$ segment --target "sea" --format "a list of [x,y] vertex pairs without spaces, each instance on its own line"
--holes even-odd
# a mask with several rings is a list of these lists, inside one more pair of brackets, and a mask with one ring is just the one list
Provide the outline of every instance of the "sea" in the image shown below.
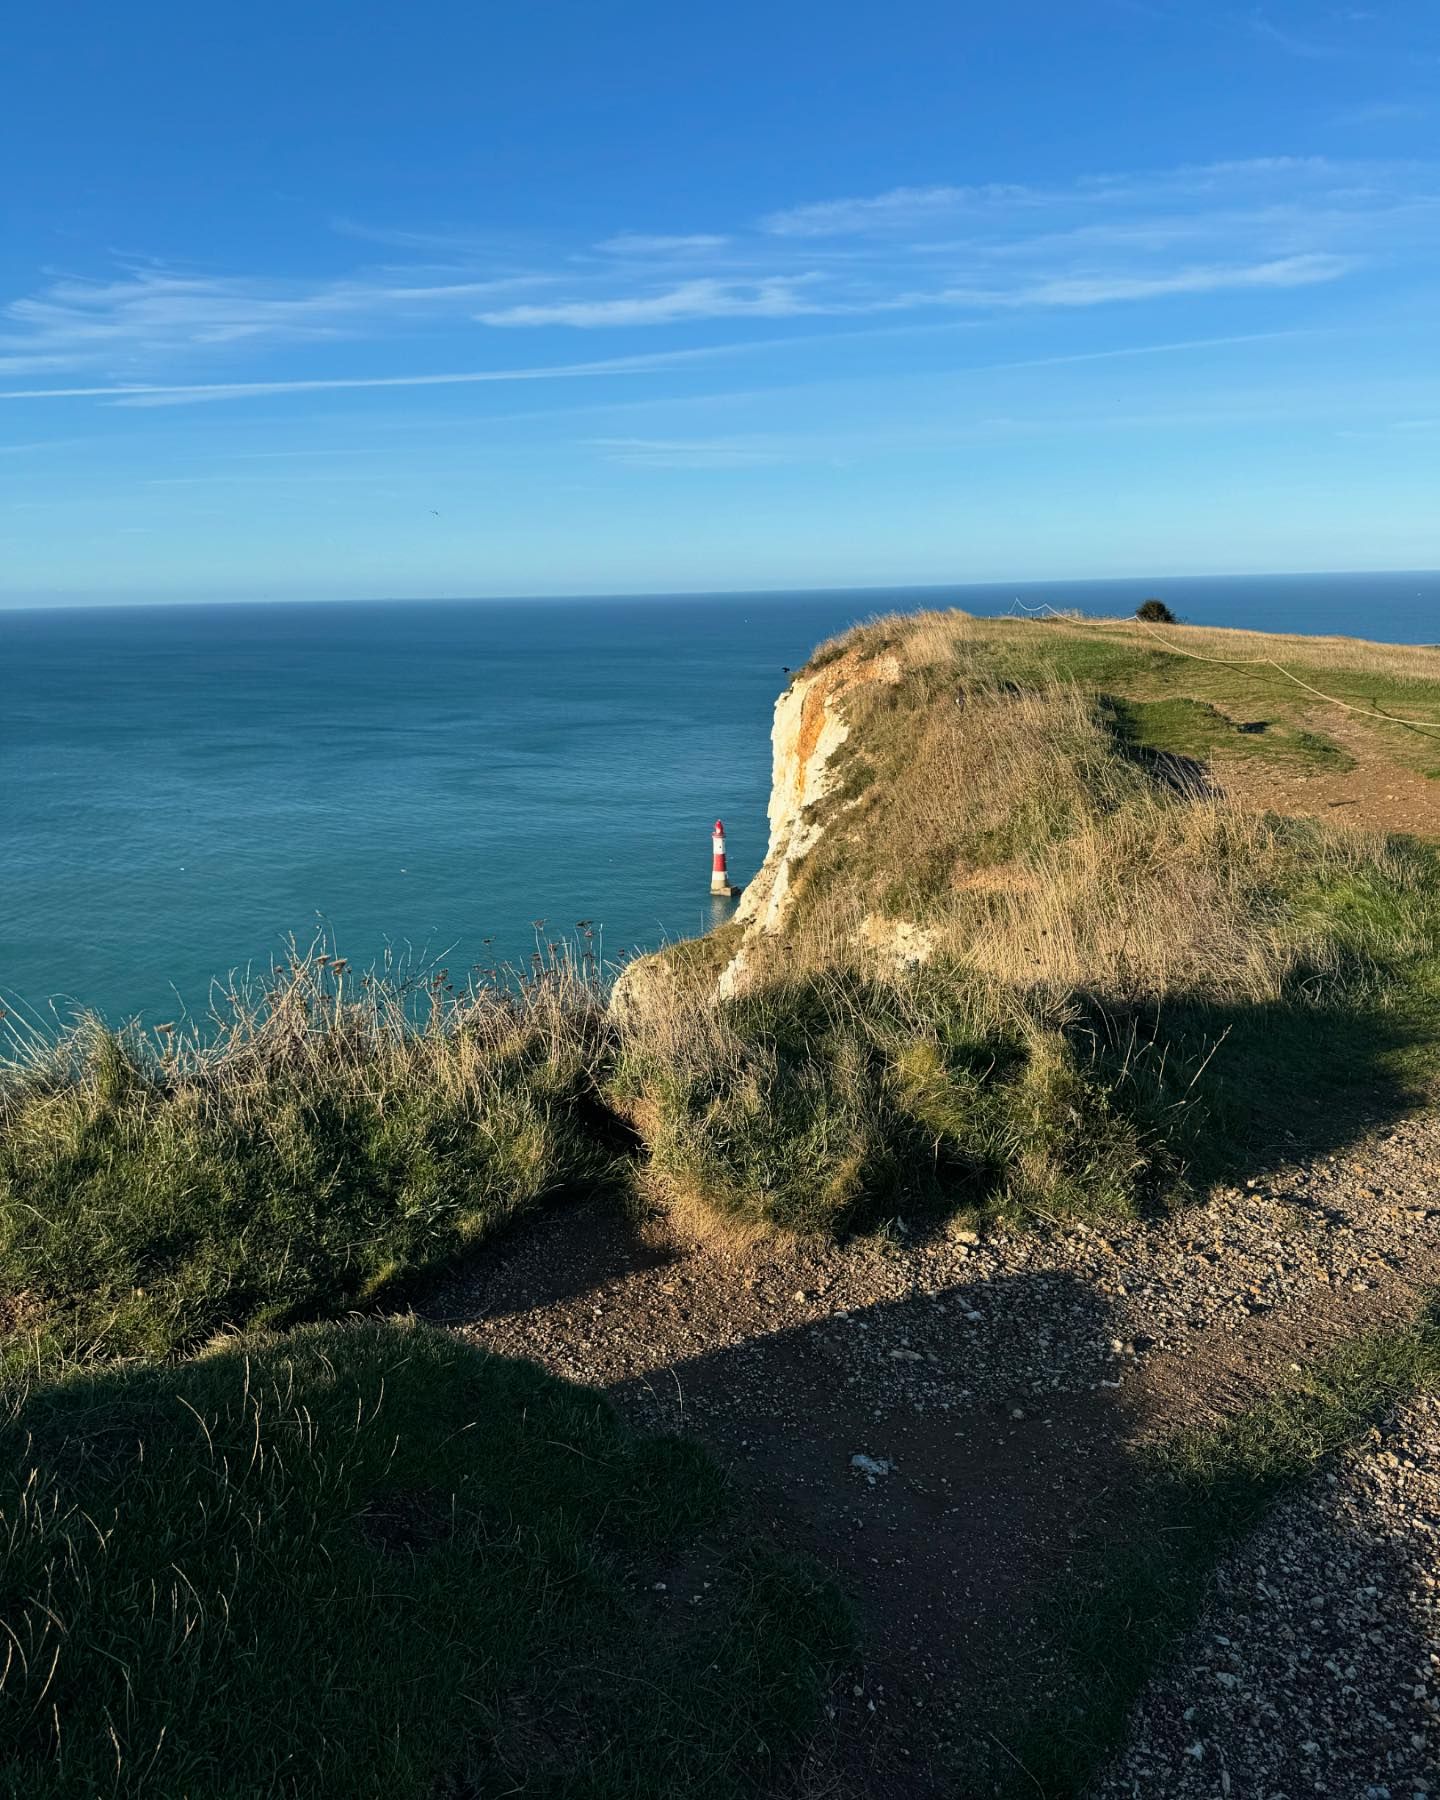
[[712,824],[724,819],[733,880],[744,881],[765,854],[772,703],[817,641],[882,611],[951,604],[982,615],[1049,607],[1124,615],[1153,593],[1189,622],[1352,635],[1402,643],[1440,640],[1440,572],[1097,581],[585,599],[192,604],[0,610],[0,1008],[42,1027],[91,1009],[115,1023],[206,1019],[215,982],[265,971],[292,941],[410,973],[445,966],[453,983],[548,956],[551,943],[612,961],[710,927],[727,909],[708,897]]

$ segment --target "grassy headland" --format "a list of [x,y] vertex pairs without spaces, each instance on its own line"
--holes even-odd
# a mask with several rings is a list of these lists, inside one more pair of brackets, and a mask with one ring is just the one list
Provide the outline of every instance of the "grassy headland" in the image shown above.
[[[821,648],[796,681],[839,681],[833,704],[846,732],[810,812],[779,929],[729,926],[642,963],[615,1012],[589,984],[552,969],[511,992],[431,993],[426,1012],[324,957],[292,961],[203,1044],[82,1024],[60,1042],[26,1046],[0,1076],[0,1350],[10,1367],[185,1353],[222,1331],[276,1325],[351,1307],[467,1248],[542,1201],[647,1172],[696,1213],[750,1227],[851,1231],[898,1216],[1129,1212],[1181,1192],[1184,1175],[1263,1163],[1404,1109],[1432,1087],[1440,1054],[1440,862],[1430,842],[1267,811],[1224,791],[1232,766],[1332,770],[1364,756],[1395,780],[1440,749],[1440,652],[1078,620],[978,621],[959,613],[883,618]],[[1373,713],[1338,712],[1353,750],[1325,737],[1314,687]],[[745,974],[722,998],[716,980],[739,950]]]
[[[1440,859],[1430,841],[1273,812],[1225,792],[1232,766],[1344,768],[1354,762],[1308,720],[1322,702],[1266,665],[1224,666],[1160,647],[1144,626],[1115,622],[979,620],[941,613],[879,620],[822,648],[796,681],[826,683],[845,733],[804,816],[805,849],[785,868],[782,922],[666,951],[634,993],[620,1069],[662,1177],[699,1210],[802,1229],[850,1227],[927,1209],[1023,1214],[1131,1210],[1174,1193],[1181,1175],[1259,1166],[1403,1109],[1431,1090],[1440,1060]],[[1168,630],[1164,636],[1207,657],[1271,657],[1328,692],[1374,700],[1397,719],[1368,718],[1366,752],[1389,777],[1440,749],[1440,652]],[[723,998],[714,977],[738,952]]]

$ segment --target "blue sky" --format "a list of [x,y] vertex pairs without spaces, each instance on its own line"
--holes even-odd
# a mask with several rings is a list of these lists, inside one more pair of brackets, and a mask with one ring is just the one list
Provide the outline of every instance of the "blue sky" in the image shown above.
[[255,1],[241,10],[143,0],[135,7],[25,6],[7,27],[0,116],[0,604],[65,599],[566,593],[1440,565],[1440,10],[1432,2],[1210,6],[1191,0],[1013,0],[1003,8],[865,0],[688,7],[637,0],[531,0],[520,6]]

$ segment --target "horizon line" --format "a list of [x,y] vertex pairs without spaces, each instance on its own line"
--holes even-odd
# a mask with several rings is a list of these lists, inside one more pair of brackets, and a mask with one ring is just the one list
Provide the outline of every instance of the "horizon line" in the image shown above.
[[153,610],[241,606],[449,605],[579,603],[634,600],[748,599],[818,597],[824,595],[938,593],[969,589],[1090,587],[1109,584],[1133,586],[1189,582],[1333,578],[1398,577],[1440,578],[1440,563],[1433,567],[1270,569],[1051,577],[1015,576],[953,580],[834,583],[788,587],[764,586],[721,588],[667,587],[521,593],[299,595],[286,598],[245,595],[215,595],[205,598],[148,598],[7,600],[0,594],[0,613],[25,612]]

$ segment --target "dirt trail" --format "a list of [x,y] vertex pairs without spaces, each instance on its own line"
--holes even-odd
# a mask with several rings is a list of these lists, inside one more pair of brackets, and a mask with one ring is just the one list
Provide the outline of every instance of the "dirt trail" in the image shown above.
[[1368,722],[1333,707],[1302,713],[1296,723],[1330,737],[1355,758],[1355,767],[1341,772],[1301,767],[1291,769],[1267,760],[1216,759],[1213,772],[1221,787],[1232,796],[1262,809],[1321,818],[1327,821],[1360,823],[1371,829],[1440,839],[1440,779],[1393,760],[1398,745],[1407,751],[1418,746],[1423,759],[1440,770],[1440,733],[1408,737],[1400,727]]
[[494,1349],[604,1389],[637,1424],[691,1431],[733,1469],[780,1540],[820,1558],[858,1601],[868,1664],[837,1696],[834,1738],[809,1775],[810,1794],[962,1795],[975,1709],[966,1698],[1004,1662],[1007,1682],[1023,1682],[1037,1661],[1035,1607],[1148,1436],[1239,1408],[1329,1341],[1413,1312],[1424,1286],[1440,1278],[1440,1120],[1407,1121],[1344,1154],[1282,1169],[1252,1188],[1224,1191],[1167,1223],[988,1237],[907,1234],[845,1246],[759,1244],[735,1250],[681,1236],[660,1207],[639,1224],[599,1205],[552,1214],[432,1295],[425,1314]]

